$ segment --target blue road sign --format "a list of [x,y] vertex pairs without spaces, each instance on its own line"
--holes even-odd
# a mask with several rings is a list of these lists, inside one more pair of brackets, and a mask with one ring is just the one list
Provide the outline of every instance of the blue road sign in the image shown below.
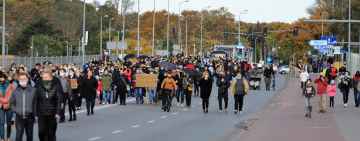
[[312,46],[327,46],[328,45],[328,41],[326,40],[312,40],[308,43]]

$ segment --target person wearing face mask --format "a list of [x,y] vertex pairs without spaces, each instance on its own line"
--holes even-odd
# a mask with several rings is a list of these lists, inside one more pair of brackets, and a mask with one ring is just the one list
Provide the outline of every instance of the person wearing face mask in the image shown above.
[[[6,74],[2,72],[0,72],[0,115],[0,136],[1,140],[7,141],[10,140],[11,133],[12,119],[13,113],[10,108],[10,98],[16,86],[8,80]],[[5,121],[7,125],[6,132],[6,139],[5,136],[5,131],[4,127],[5,125]]]
[[53,77],[51,69],[49,67],[45,67],[47,68],[44,68],[41,74],[41,79],[37,85],[36,86],[35,96],[36,104],[36,115],[38,118],[39,141],[56,141],[57,118],[63,106],[64,106],[62,101],[63,97],[62,87],[61,84],[57,78]]
[[24,132],[25,132],[27,141],[32,141],[33,139],[33,128],[35,120],[35,115],[36,111],[35,107],[36,103],[35,96],[35,88],[30,86],[29,83],[29,78],[27,74],[23,72],[18,74],[18,80],[17,78],[19,84],[17,88],[15,89],[13,94],[10,99],[10,105],[11,109],[15,112],[16,116],[15,123],[16,121],[16,140],[14,141],[22,141]]
[[166,77],[163,81],[161,85],[162,93],[162,110],[165,112],[170,112],[171,104],[171,98],[172,93],[174,93],[177,87],[176,84],[175,80],[173,79],[171,74],[169,72],[165,74],[165,78]]
[[202,104],[203,110],[204,113],[208,113],[209,101],[210,96],[212,91],[212,86],[213,82],[208,72],[206,70],[203,74],[202,78],[200,80],[200,96],[202,100]]

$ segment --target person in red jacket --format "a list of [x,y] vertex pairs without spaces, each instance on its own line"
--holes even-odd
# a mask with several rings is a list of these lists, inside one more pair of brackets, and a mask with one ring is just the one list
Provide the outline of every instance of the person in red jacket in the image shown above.
[[318,79],[315,80],[316,85],[317,89],[317,94],[319,97],[319,104],[320,110],[319,108],[319,113],[325,113],[326,111],[326,95],[328,82],[326,78],[322,75],[320,75]]

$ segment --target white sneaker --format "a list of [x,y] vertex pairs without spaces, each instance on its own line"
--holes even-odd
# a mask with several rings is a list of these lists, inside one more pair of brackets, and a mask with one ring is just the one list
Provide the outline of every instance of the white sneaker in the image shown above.
[[348,104],[344,104],[344,107],[347,108],[348,106]]

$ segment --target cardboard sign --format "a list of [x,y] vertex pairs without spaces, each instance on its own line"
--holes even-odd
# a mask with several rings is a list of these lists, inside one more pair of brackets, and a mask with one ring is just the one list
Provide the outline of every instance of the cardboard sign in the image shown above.
[[73,89],[77,89],[78,87],[78,83],[77,79],[72,79],[68,80],[70,81],[70,87]]
[[143,88],[156,88],[157,84],[157,75],[155,74],[136,74],[136,87]]

